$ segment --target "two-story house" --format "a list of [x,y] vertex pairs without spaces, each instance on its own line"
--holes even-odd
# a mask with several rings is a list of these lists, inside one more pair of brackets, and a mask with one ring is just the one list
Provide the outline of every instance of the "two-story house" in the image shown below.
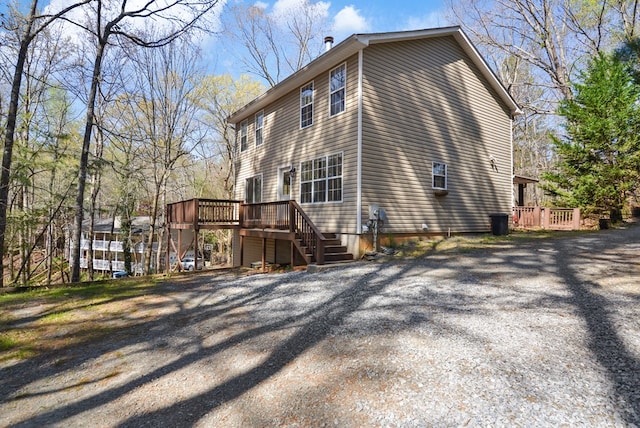
[[[248,204],[293,200],[323,234],[333,233],[349,251],[356,256],[371,246],[371,217],[382,219],[380,235],[401,237],[431,234],[482,232],[490,230],[490,213],[512,211],[512,117],[520,112],[516,103],[460,28],[448,27],[413,31],[352,35],[230,116],[227,120],[235,127],[237,135],[236,178],[236,197]],[[260,233],[242,233],[242,263],[246,265],[266,255],[268,261],[285,264],[294,252],[286,241],[264,231]],[[272,215],[276,217],[289,216],[289,211],[281,205]]]

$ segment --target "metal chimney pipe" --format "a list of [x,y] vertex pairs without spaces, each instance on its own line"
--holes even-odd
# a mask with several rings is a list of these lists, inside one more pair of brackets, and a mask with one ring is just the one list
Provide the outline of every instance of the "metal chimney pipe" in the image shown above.
[[332,47],[333,46],[334,38],[331,36],[326,36],[324,39],[325,47],[325,51],[329,51]]

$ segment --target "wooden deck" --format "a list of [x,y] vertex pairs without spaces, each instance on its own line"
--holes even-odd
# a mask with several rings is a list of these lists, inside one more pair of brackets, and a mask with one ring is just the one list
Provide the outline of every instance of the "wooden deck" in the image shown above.
[[[334,235],[324,234],[318,229],[298,204],[294,201],[285,201],[251,204],[244,204],[240,201],[232,200],[192,199],[169,204],[166,206],[167,248],[171,248],[178,253],[171,236],[171,230],[182,230],[189,229],[195,232],[193,244],[195,244],[194,253],[198,255],[197,240],[198,232],[203,229],[239,229],[241,252],[241,265],[243,256],[243,242],[245,237],[255,237],[263,239],[263,270],[266,262],[264,239],[285,240],[291,242],[291,261],[295,260],[295,251],[302,255],[307,264],[315,263],[321,265],[326,263],[353,259],[352,255],[346,252],[346,249]],[[182,243],[178,242],[177,248],[182,248]]]

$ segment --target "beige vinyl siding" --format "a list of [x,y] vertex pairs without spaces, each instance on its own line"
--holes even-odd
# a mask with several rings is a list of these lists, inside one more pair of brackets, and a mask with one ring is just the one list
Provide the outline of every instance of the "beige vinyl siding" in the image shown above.
[[[331,202],[315,204],[304,204],[303,208],[317,226],[324,232],[355,233],[356,229],[357,129],[357,55],[347,59],[346,109],[343,113],[330,117],[329,112],[329,68],[324,72],[309,79],[307,83],[313,80],[315,93],[314,102],[313,125],[300,129],[300,92],[297,88],[264,109],[264,144],[255,148],[253,114],[249,118],[248,137],[248,151],[237,153],[236,174],[236,197],[244,200],[245,178],[263,173],[263,202],[277,201],[278,169],[290,165],[297,168],[292,188],[292,199],[299,202],[300,186],[300,162],[318,157],[339,153],[343,153],[343,179],[342,202]],[[238,118],[238,124],[245,118]]]
[[[367,220],[369,204],[378,204],[386,210],[388,219],[384,232],[395,233],[420,233],[423,222],[427,224],[430,232],[463,232],[484,231],[489,228],[489,213],[510,211],[512,194],[511,173],[510,117],[507,108],[493,92],[488,84],[452,37],[372,45],[363,51],[363,144],[362,185],[363,223]],[[446,163],[448,170],[448,194],[444,196],[433,195],[431,170],[433,161]],[[498,170],[492,169],[491,156]]]

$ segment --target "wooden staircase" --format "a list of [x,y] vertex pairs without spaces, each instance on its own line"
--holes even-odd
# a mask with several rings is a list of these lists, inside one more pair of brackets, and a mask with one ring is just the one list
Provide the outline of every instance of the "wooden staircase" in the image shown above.
[[[324,245],[323,250],[323,259],[320,264],[333,264],[346,262],[354,260],[353,254],[347,252],[347,247],[343,246],[339,238],[334,234],[323,233],[323,241]],[[294,242],[296,247],[307,263],[308,264],[315,264],[319,262],[314,255],[312,249],[304,245],[302,239],[296,238]]]
[[336,234],[331,234],[323,233],[324,237],[326,238],[324,250],[324,256],[325,264],[335,263],[349,261],[353,261],[354,258],[352,254],[347,252],[347,247],[342,245],[341,241],[337,238]]
[[[340,263],[354,260],[353,256],[341,242],[335,234],[322,233],[304,211],[297,202],[292,200],[260,203],[244,204],[238,200],[192,199],[166,205],[167,248],[183,248],[179,237],[177,245],[173,241],[171,230],[194,230],[194,252],[198,254],[197,237],[200,229],[234,229],[239,231],[240,239],[240,258],[243,259],[242,240],[245,236],[263,239],[262,261],[263,267],[266,262],[266,247],[265,243],[267,239],[292,241],[291,255],[294,259],[296,248],[308,265],[319,265]],[[169,265],[169,250],[165,264]]]

